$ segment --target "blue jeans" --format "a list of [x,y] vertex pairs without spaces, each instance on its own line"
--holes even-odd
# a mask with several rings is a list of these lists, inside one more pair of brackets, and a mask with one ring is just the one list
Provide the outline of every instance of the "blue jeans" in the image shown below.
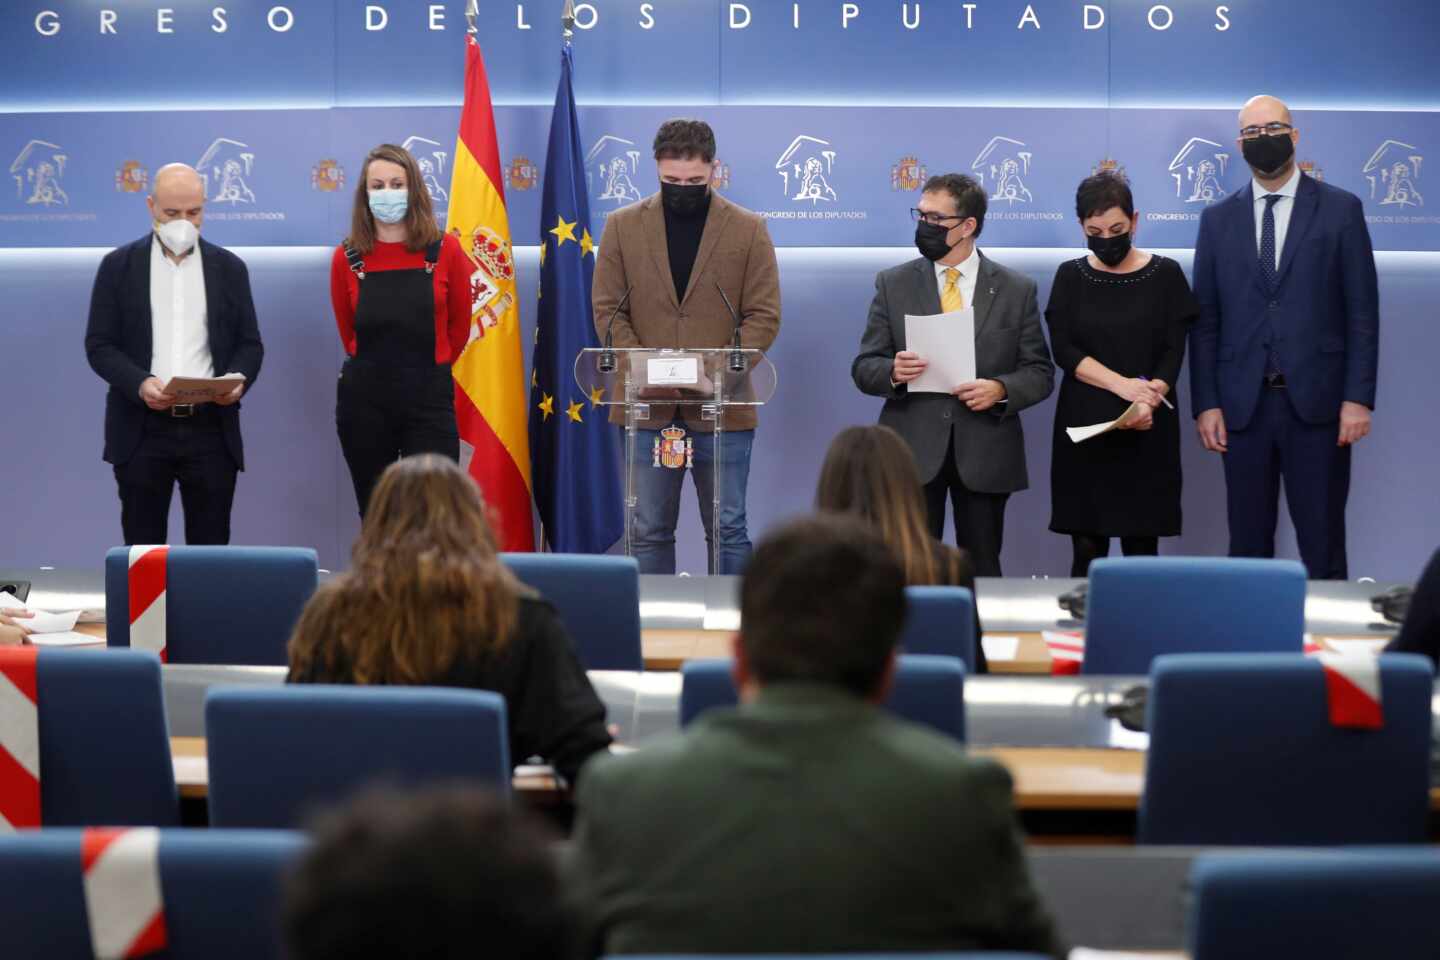
[[[639,430],[636,439],[633,468],[636,502],[631,539],[632,552],[638,561],[641,573],[675,573],[675,533],[685,468],[653,467],[655,441],[660,438],[660,430]],[[753,548],[748,536],[745,502],[754,430],[723,432],[722,437],[721,494],[719,532],[719,570],[709,569],[709,573],[740,574]],[[714,434],[686,430],[686,438],[693,443],[692,471],[708,548],[716,535],[712,514],[714,494]],[[686,427],[682,420],[675,425]]]

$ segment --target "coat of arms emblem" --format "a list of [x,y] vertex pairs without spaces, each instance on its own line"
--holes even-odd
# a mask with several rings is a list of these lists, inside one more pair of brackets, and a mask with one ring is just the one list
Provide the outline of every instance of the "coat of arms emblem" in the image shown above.
[[693,466],[693,440],[686,437],[685,429],[674,424],[661,430],[660,435],[654,439],[652,466],[679,469]]

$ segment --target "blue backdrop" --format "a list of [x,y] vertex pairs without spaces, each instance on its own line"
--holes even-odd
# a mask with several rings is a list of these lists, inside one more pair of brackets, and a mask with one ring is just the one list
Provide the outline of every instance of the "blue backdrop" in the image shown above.
[[[1141,245],[1172,250],[1187,266],[1200,210],[1247,179],[1234,139],[1236,108],[1254,92],[1274,92],[1295,106],[1306,169],[1363,197],[1382,277],[1381,392],[1373,436],[1359,449],[1350,517],[1356,572],[1408,578],[1440,539],[1430,502],[1440,455],[1428,358],[1440,353],[1432,306],[1440,294],[1440,198],[1428,204],[1431,158],[1440,152],[1440,77],[1431,64],[1440,6],[1420,0],[1203,0],[897,2],[893,0],[625,0],[577,4],[576,85],[594,229],[614,210],[657,188],[648,142],[660,120],[682,114],[707,118],[718,132],[723,191],[767,217],[781,253],[785,321],[775,353],[783,385],[758,434],[751,502],[754,529],[804,508],[827,439],[844,424],[873,420],[877,402],[856,394],[847,377],[876,270],[910,256],[908,208],[925,174],[957,169],[980,176],[993,196],[982,242],[999,259],[1032,273],[1045,293],[1057,262],[1078,254],[1073,185],[1101,165],[1124,168],[1142,212]],[[266,370],[243,415],[253,469],[242,478],[235,521],[239,541],[315,544],[327,565],[342,564],[356,521],[333,430],[333,375],[340,354],[326,295],[327,249],[345,232],[360,157],[378,141],[402,142],[418,157],[441,211],[446,206],[463,70],[463,2],[337,0],[24,0],[0,8],[0,164],[0,410],[17,411],[34,451],[0,468],[11,506],[0,560],[93,565],[120,533],[112,479],[99,461],[102,385],[85,366],[80,343],[92,271],[104,249],[142,234],[149,176],[172,159],[196,164],[208,182],[206,236],[247,256],[268,349]],[[560,0],[481,0],[478,29],[490,76],[523,291],[533,289],[542,164],[557,73]],[[1060,574],[1068,565],[1066,542],[1047,533],[1050,405],[1026,414],[1033,489],[1013,500],[1005,560],[1011,574]],[[1223,552],[1223,488],[1217,462],[1197,449],[1186,419],[1186,535],[1165,545],[1167,552]],[[697,524],[688,505],[682,565],[704,569]]]

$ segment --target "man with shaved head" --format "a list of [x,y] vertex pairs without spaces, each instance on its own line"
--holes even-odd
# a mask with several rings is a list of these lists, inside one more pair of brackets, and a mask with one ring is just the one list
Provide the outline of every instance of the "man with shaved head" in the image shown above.
[[1193,410],[1203,446],[1224,456],[1231,557],[1272,557],[1282,479],[1302,561],[1312,579],[1347,579],[1345,508],[1350,482],[1352,446],[1368,434],[1376,395],[1378,344],[1378,288],[1373,252],[1360,198],[1300,171],[1294,154],[1301,135],[1286,104],[1269,95],[1248,100],[1239,114],[1237,143],[1254,176],[1248,185],[1203,211],[1195,253],[1193,285],[1201,310],[1190,336]]
[[[147,204],[153,227],[143,238],[111,251],[101,262],[93,289],[85,345],[90,366],[110,385],[106,403],[104,460],[113,465],[121,503],[121,523],[125,544],[167,544],[168,517],[175,484],[180,487],[188,544],[227,544],[230,538],[230,515],[238,472],[244,464],[238,413],[240,397],[254,385],[264,356],[245,264],[236,255],[201,238],[206,188],[201,176],[188,165],[172,163],[157,171]],[[182,403],[164,389],[173,377],[208,378],[238,373],[244,377],[234,389],[207,403]]]

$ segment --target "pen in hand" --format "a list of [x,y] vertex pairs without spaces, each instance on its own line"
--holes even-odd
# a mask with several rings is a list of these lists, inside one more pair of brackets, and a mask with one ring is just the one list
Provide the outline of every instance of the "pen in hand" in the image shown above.
[[[1160,397],[1162,403],[1172,411],[1176,409],[1172,403],[1165,396]],[[1144,382],[1149,382],[1149,377],[1141,376],[1136,379],[1138,379]]]

